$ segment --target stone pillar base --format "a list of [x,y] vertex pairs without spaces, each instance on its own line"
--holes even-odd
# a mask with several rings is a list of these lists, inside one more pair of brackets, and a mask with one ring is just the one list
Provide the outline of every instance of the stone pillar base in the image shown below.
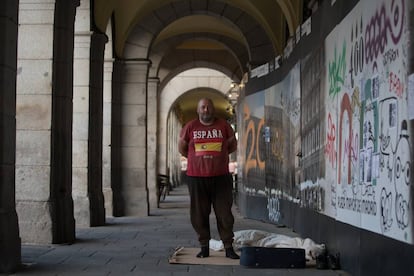
[[47,201],[23,201],[21,200],[16,202],[16,208],[19,218],[20,233],[23,244],[24,243],[45,244],[53,242],[52,228],[51,207],[51,203]]
[[78,196],[73,198],[74,202],[74,216],[75,218],[76,226],[87,227],[91,226],[90,221],[91,221],[90,214],[90,205],[88,197],[84,196],[82,197]]
[[21,261],[21,240],[19,236],[19,232],[17,216],[16,212],[10,212],[8,213],[0,209],[0,273],[11,273],[16,271],[20,265]]
[[104,202],[103,194],[99,195],[93,195],[93,194],[87,197],[85,196],[81,197],[81,196],[74,197],[74,213],[76,224],[77,226],[90,227],[97,226],[101,226],[105,225],[105,213]]
[[100,191],[94,191],[96,192],[90,194],[90,200],[92,209],[91,210],[91,226],[101,226],[105,225],[106,221],[104,203],[104,197],[102,192]]
[[107,216],[112,216],[113,214],[113,193],[111,188],[103,188],[103,192],[105,205],[105,211]]

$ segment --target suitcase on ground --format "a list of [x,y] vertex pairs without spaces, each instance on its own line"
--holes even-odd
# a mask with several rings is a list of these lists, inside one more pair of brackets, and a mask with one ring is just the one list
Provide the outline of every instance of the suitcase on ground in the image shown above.
[[241,247],[240,265],[249,267],[266,268],[305,268],[306,265],[305,250],[300,248],[277,248],[255,247]]

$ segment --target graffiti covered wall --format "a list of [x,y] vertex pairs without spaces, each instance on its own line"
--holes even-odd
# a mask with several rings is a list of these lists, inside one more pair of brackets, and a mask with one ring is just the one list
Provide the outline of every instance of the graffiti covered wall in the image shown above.
[[244,183],[244,191],[248,194],[261,195],[265,195],[265,156],[263,136],[264,126],[264,91],[245,97],[242,107],[242,115],[239,120],[239,137],[241,137],[241,142],[243,146],[238,148],[238,154],[243,157],[238,161],[239,165],[242,169],[238,180]]
[[410,146],[408,142],[407,82],[408,63],[408,42],[406,5],[404,0],[390,1],[361,1],[330,34],[325,41],[325,66],[326,70],[325,87],[326,114],[325,123],[327,156],[325,164],[326,170],[325,183],[330,183],[330,207],[335,210],[335,219],[400,240],[412,243],[409,203],[410,194],[409,190],[410,180],[409,168],[410,164]]
[[298,63],[282,81],[266,90],[265,95],[265,112],[264,116],[265,120],[265,127],[264,140],[266,152],[265,157],[266,188],[268,215],[269,220],[276,223],[279,223],[279,198],[283,198],[295,201],[298,197],[299,193],[298,184],[295,180],[295,170],[298,166],[297,161],[296,154],[300,152],[301,145],[300,140],[300,67]]
[[243,164],[243,189],[250,194],[266,197],[268,202],[266,211],[271,222],[278,222],[280,213],[278,199],[284,198],[345,223],[408,243],[413,244],[412,230],[411,189],[410,171],[412,146],[410,140],[409,108],[408,87],[409,83],[408,68],[409,55],[408,10],[406,0],[381,1],[364,0],[359,2],[329,34],[320,48],[299,61],[280,83],[243,98],[243,120],[240,124],[243,153],[240,154]]

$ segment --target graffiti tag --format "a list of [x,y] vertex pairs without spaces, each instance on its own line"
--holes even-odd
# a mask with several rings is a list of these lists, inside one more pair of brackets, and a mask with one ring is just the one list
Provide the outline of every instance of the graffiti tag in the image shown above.
[[334,96],[339,93],[341,88],[344,84],[345,80],[346,66],[345,58],[346,54],[346,45],[345,41],[344,41],[342,49],[342,53],[338,55],[337,53],[337,49],[335,46],[334,53],[334,59],[331,63],[330,61],[328,67],[329,65],[328,71],[329,69],[329,80],[330,84],[329,93],[330,96]]

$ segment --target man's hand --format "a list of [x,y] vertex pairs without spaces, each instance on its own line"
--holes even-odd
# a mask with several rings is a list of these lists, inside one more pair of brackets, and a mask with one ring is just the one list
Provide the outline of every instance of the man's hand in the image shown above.
[[178,149],[182,156],[187,157],[188,153],[188,143],[181,137],[180,136],[178,143]]
[[234,136],[230,137],[227,141],[228,147],[228,152],[229,154],[235,151],[236,151],[237,147],[237,141],[235,137],[236,136]]

